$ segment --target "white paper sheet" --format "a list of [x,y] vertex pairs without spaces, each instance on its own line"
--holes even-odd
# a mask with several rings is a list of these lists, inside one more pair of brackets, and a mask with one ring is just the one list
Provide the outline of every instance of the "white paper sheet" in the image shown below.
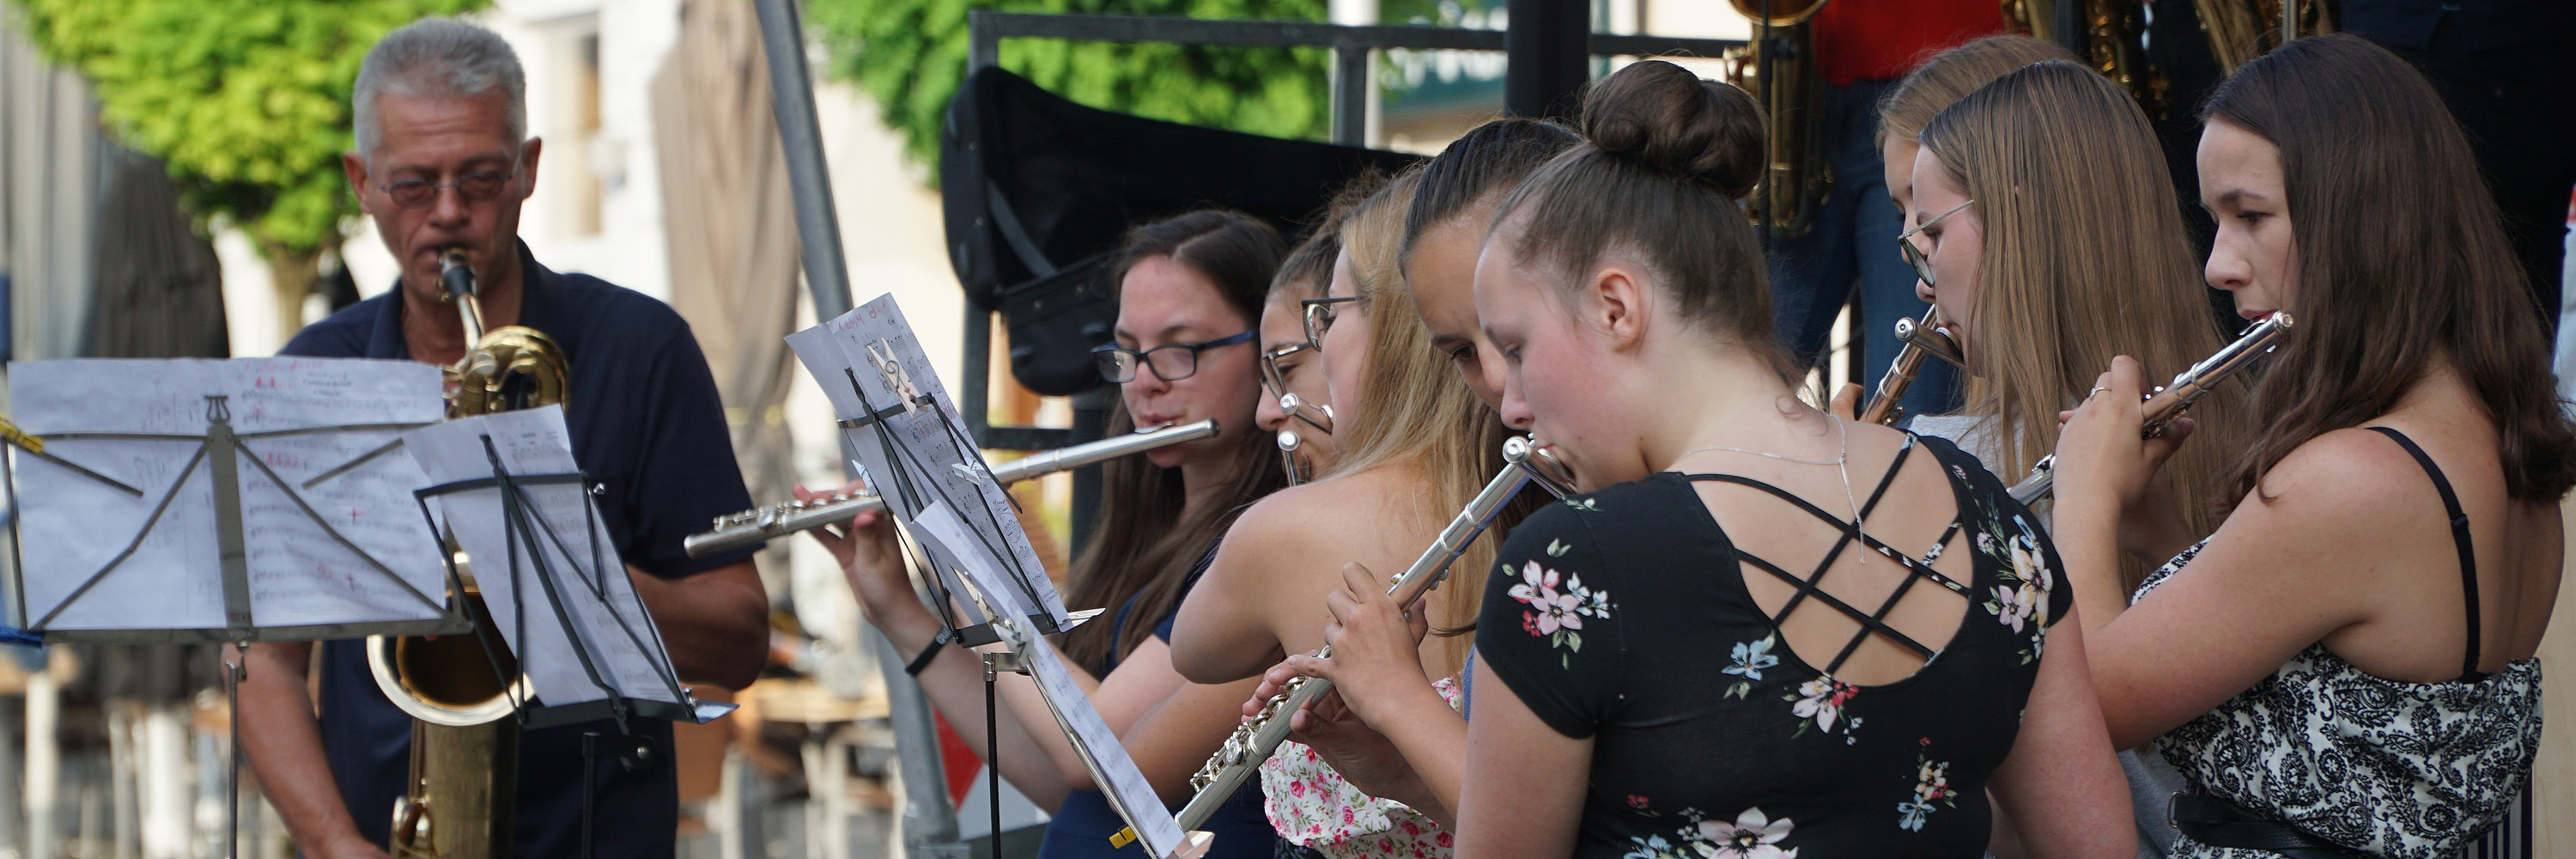
[[[252,621],[261,628],[436,620],[444,590],[437,546],[410,491],[422,483],[417,469],[405,457],[380,455],[336,475],[324,476],[396,439],[399,429],[385,429],[258,437],[258,433],[319,427],[427,423],[443,418],[439,369],[411,362],[346,359],[270,358],[223,360],[68,360],[17,364],[11,371],[12,417],[25,431],[40,436],[87,432],[205,435],[210,425],[208,396],[224,396],[229,424],[248,451],[212,451],[236,462]],[[140,498],[39,456],[15,456],[27,622],[50,631],[145,630],[220,630],[227,626],[211,462],[190,462],[204,446],[202,438],[138,439],[49,439],[43,451],[142,491]],[[95,576],[98,582],[75,600],[72,595]]]
[[[1150,857],[1169,857],[1182,845],[1184,835],[1177,822],[1077,682],[1058,657],[1052,645],[1027,633],[1024,620],[1005,639],[1020,656],[1062,729],[1067,733],[1117,812],[1133,826]],[[1017,619],[1036,613],[997,568],[972,552],[953,553],[973,560],[959,570],[985,599],[994,602],[993,610]],[[915,517],[912,534],[925,545],[953,545],[975,541],[967,524],[946,504],[934,502]]]
[[[944,582],[954,590],[954,571],[967,566],[956,552],[967,552],[990,561],[995,574],[1005,575],[1033,612],[1049,617],[1059,626],[1069,623],[1063,603],[1016,518],[1007,493],[992,481],[980,451],[961,439],[966,427],[891,295],[886,294],[825,323],[787,337],[787,342],[819,383],[841,419],[854,419],[901,404],[906,398],[892,387],[873,355],[891,357],[916,396],[929,396],[935,405],[844,431],[864,470],[899,521],[907,522],[930,501],[946,501],[972,537],[931,556]],[[920,495],[908,499],[894,482],[897,458]],[[890,458],[880,434],[892,440],[897,453]]]
[[[563,706],[607,698],[610,692],[592,679],[592,670],[621,697],[678,703],[667,653],[587,495],[579,484],[521,485],[527,503],[518,541],[512,541],[502,493],[498,487],[462,490],[434,496],[433,502],[467,556],[486,605],[545,706]],[[461,419],[417,430],[405,436],[405,449],[433,485],[493,477],[496,454],[501,468],[516,476],[577,472],[561,407],[549,407]],[[551,578],[551,597],[541,575]]]

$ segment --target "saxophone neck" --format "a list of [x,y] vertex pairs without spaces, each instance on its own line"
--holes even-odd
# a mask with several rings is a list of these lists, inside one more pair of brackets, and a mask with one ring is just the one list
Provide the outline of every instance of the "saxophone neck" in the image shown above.
[[464,338],[469,350],[481,342],[487,326],[480,306],[478,278],[462,247],[450,246],[440,256],[441,300],[459,304],[459,313],[464,329]]

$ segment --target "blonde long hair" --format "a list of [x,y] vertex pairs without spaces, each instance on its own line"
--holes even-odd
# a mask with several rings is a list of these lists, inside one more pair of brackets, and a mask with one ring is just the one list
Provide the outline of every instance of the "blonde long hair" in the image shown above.
[[[1342,239],[1372,332],[1367,343],[1367,381],[1353,403],[1341,405],[1348,429],[1339,431],[1341,458],[1328,477],[1340,477],[1388,465],[1409,470],[1423,482],[1423,491],[1414,497],[1425,522],[1441,523],[1464,507],[1501,466],[1500,447],[1508,432],[1497,414],[1479,401],[1446,357],[1432,347],[1402,275],[1399,256],[1405,214],[1419,185],[1418,169],[1400,175],[1349,213],[1342,229]],[[1437,630],[1456,630],[1472,627],[1498,540],[1490,534],[1460,556],[1430,600],[1430,621]],[[1452,673],[1464,664],[1472,638],[1452,634],[1442,639],[1442,662]]]
[[[1982,275],[1967,345],[1980,369],[1970,388],[1968,413],[1996,418],[1998,455],[1989,465],[2008,480],[2016,479],[2058,442],[2057,412],[2078,402],[2115,355],[2132,355],[2159,381],[2216,351],[2223,343],[2181,223],[2179,205],[2155,134],[2136,103],[2111,80],[2073,63],[2052,60],[2007,73],[1943,111],[1921,131],[1920,141],[1975,203],[1983,237]],[[2172,491],[2195,534],[2210,534],[2237,500],[2230,464],[2247,445],[2256,421],[2245,381],[2211,390],[2194,409],[2198,430],[2156,478]],[[2134,587],[2144,565],[2123,565],[2124,585]]]

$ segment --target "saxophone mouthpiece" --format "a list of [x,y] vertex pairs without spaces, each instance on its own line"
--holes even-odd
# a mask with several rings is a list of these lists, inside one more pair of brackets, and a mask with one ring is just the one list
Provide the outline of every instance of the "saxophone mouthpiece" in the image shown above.
[[449,246],[440,255],[441,300],[453,301],[460,297],[474,295],[478,292],[475,273],[462,246]]

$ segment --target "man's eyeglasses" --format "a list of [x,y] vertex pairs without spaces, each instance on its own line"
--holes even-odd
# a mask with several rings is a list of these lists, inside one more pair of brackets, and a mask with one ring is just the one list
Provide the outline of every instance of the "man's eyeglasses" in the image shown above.
[[1938,286],[1933,271],[1924,252],[1912,242],[1911,238],[1924,229],[1977,202],[1972,199],[1960,204],[1899,235],[1898,240],[1902,254],[1920,280],[1927,286]]
[[1308,345],[1321,350],[1321,339],[1338,316],[1338,304],[1361,301],[1360,296],[1348,296],[1301,300],[1303,330]]
[[1288,393],[1286,377],[1289,368],[1285,362],[1291,356],[1303,351],[1320,351],[1314,344],[1303,342],[1296,342],[1263,351],[1260,367],[1264,382],[1273,397]]
[[1138,365],[1143,365],[1162,381],[1176,381],[1190,377],[1196,372],[1198,352],[1249,342],[1256,332],[1249,330],[1237,334],[1197,343],[1175,343],[1140,351],[1113,344],[1099,346],[1092,350],[1102,377],[1109,382],[1122,384],[1136,379]]
[[454,189],[462,202],[470,204],[494,199],[501,195],[518,172],[519,166],[515,162],[507,171],[481,171],[460,176],[450,182],[438,183],[423,179],[409,179],[379,185],[379,189],[389,197],[395,205],[404,208],[416,208],[433,203],[441,190]]

